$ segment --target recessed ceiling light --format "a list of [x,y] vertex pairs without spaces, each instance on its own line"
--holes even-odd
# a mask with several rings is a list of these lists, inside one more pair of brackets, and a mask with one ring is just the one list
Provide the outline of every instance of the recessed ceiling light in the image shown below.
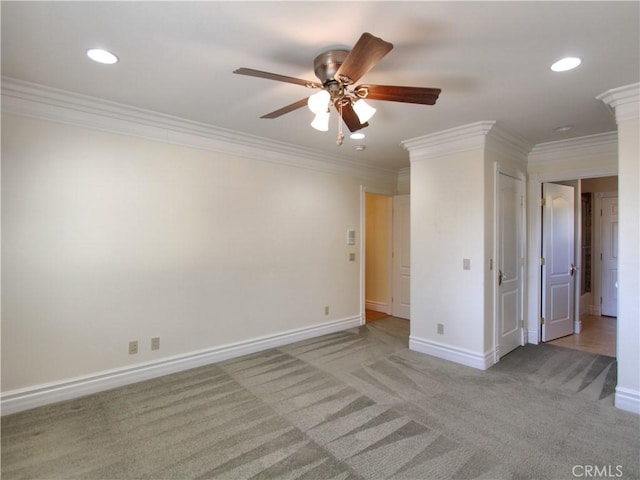
[[565,132],[570,130],[574,128],[574,126],[572,125],[563,125],[565,126],[561,126],[554,129],[555,132]]
[[577,67],[582,63],[582,59],[575,57],[566,57],[557,61],[551,65],[550,69],[555,72],[562,72],[566,71],[571,70]]
[[365,150],[366,146],[364,145],[356,145],[352,148],[357,151],[361,151]]
[[89,49],[87,52],[87,56],[91,59],[99,63],[106,64],[114,64],[118,62],[118,57],[114,54],[106,50],[97,48],[95,49]]
[[361,132],[355,132],[350,135],[350,138],[356,140],[364,139],[365,138],[365,134]]

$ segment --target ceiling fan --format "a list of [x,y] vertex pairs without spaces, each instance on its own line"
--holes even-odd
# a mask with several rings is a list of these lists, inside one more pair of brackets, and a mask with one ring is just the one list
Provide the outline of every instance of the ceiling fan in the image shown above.
[[[368,121],[376,110],[365,102],[364,99],[390,101],[430,105],[434,105],[441,91],[437,88],[431,88],[400,86],[372,85],[365,84],[352,86],[373,67],[393,48],[392,44],[365,31],[361,36],[351,51],[345,50],[330,50],[317,56],[314,61],[314,71],[320,82],[306,80],[267,72],[248,68],[238,68],[234,73],[301,85],[311,89],[320,89],[317,93],[260,117],[272,119],[308,105],[312,112],[317,115],[310,126],[322,131],[328,130],[329,110],[332,104],[352,133],[368,126]],[[340,122],[337,144],[342,145],[343,136]]]

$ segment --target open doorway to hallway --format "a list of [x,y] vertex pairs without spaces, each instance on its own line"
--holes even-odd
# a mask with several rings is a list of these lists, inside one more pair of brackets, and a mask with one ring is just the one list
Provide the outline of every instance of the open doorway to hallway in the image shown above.
[[576,237],[576,257],[580,259],[578,279],[580,293],[577,300],[579,317],[574,334],[548,342],[555,345],[582,350],[612,357],[616,357],[617,327],[616,311],[617,297],[617,207],[618,176],[585,179],[569,182],[557,182],[578,186],[576,202],[576,231],[580,233]]
[[376,312],[409,320],[410,313],[410,199],[408,194],[398,195],[389,195],[365,193],[365,200],[364,283],[365,321],[376,316],[372,312],[367,316],[367,311]]
[[365,318],[368,322],[391,315],[392,287],[391,282],[392,258],[392,208],[393,196],[365,193],[365,253],[364,257],[365,263]]

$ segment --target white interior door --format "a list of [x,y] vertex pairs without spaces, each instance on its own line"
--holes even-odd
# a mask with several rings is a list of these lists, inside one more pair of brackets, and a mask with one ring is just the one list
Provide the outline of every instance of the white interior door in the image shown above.
[[617,273],[618,253],[617,249],[618,243],[618,197],[602,197],[601,224],[601,243],[602,247],[601,258],[602,297],[601,302],[601,314],[607,316],[617,317]]
[[410,318],[410,195],[399,195],[393,197],[393,247],[392,278],[392,315],[398,317],[408,319]]
[[574,230],[574,187],[550,183],[543,183],[544,206],[543,211],[543,249],[542,256],[544,260],[542,268],[543,289],[542,306],[544,322],[542,326],[542,341],[548,341],[573,333],[574,315],[574,290],[575,266],[574,253],[575,249]]
[[499,356],[503,356],[522,344],[523,296],[524,241],[523,228],[523,184],[522,180],[500,173],[498,177],[498,246],[496,267],[497,279],[497,307],[498,343],[497,348]]

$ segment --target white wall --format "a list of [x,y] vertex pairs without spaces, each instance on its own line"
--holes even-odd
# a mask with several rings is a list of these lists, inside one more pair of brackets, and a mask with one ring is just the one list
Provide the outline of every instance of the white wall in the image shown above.
[[[360,186],[373,181],[246,158],[3,113],[2,134],[2,398],[11,393],[185,355],[235,343],[340,321],[360,323],[359,250],[346,244],[347,229],[360,229]],[[128,355],[128,341],[139,340],[140,354]],[[150,352],[150,338],[160,336],[161,350]],[[349,262],[348,253],[356,252],[356,262]],[[389,184],[378,188],[394,188],[395,178]]]
[[[411,287],[412,309],[410,348],[477,368],[486,369],[496,361],[494,313],[496,272],[491,268],[495,239],[494,188],[496,165],[506,172],[523,177],[527,146],[495,126],[495,122],[478,122],[473,124],[406,141],[405,146],[410,151],[411,171],[411,253],[412,258]],[[470,261],[470,269],[464,270],[463,263],[466,258]],[[443,324],[444,332],[438,334],[438,324]]]
[[[437,157],[412,160],[411,173],[411,253],[412,257],[411,296],[412,302],[411,337],[415,340],[450,349],[454,348],[466,352],[475,357],[482,357],[484,353],[484,252],[486,241],[484,227],[484,155],[482,146],[474,150]],[[463,270],[463,261],[467,257],[471,262],[471,270]],[[437,323],[444,324],[444,334],[437,334]]]
[[618,318],[617,335],[618,383],[616,389],[616,405],[621,408],[640,413],[640,332],[640,194],[638,186],[640,185],[640,122],[636,113],[636,117],[618,121],[619,149],[619,231]]

